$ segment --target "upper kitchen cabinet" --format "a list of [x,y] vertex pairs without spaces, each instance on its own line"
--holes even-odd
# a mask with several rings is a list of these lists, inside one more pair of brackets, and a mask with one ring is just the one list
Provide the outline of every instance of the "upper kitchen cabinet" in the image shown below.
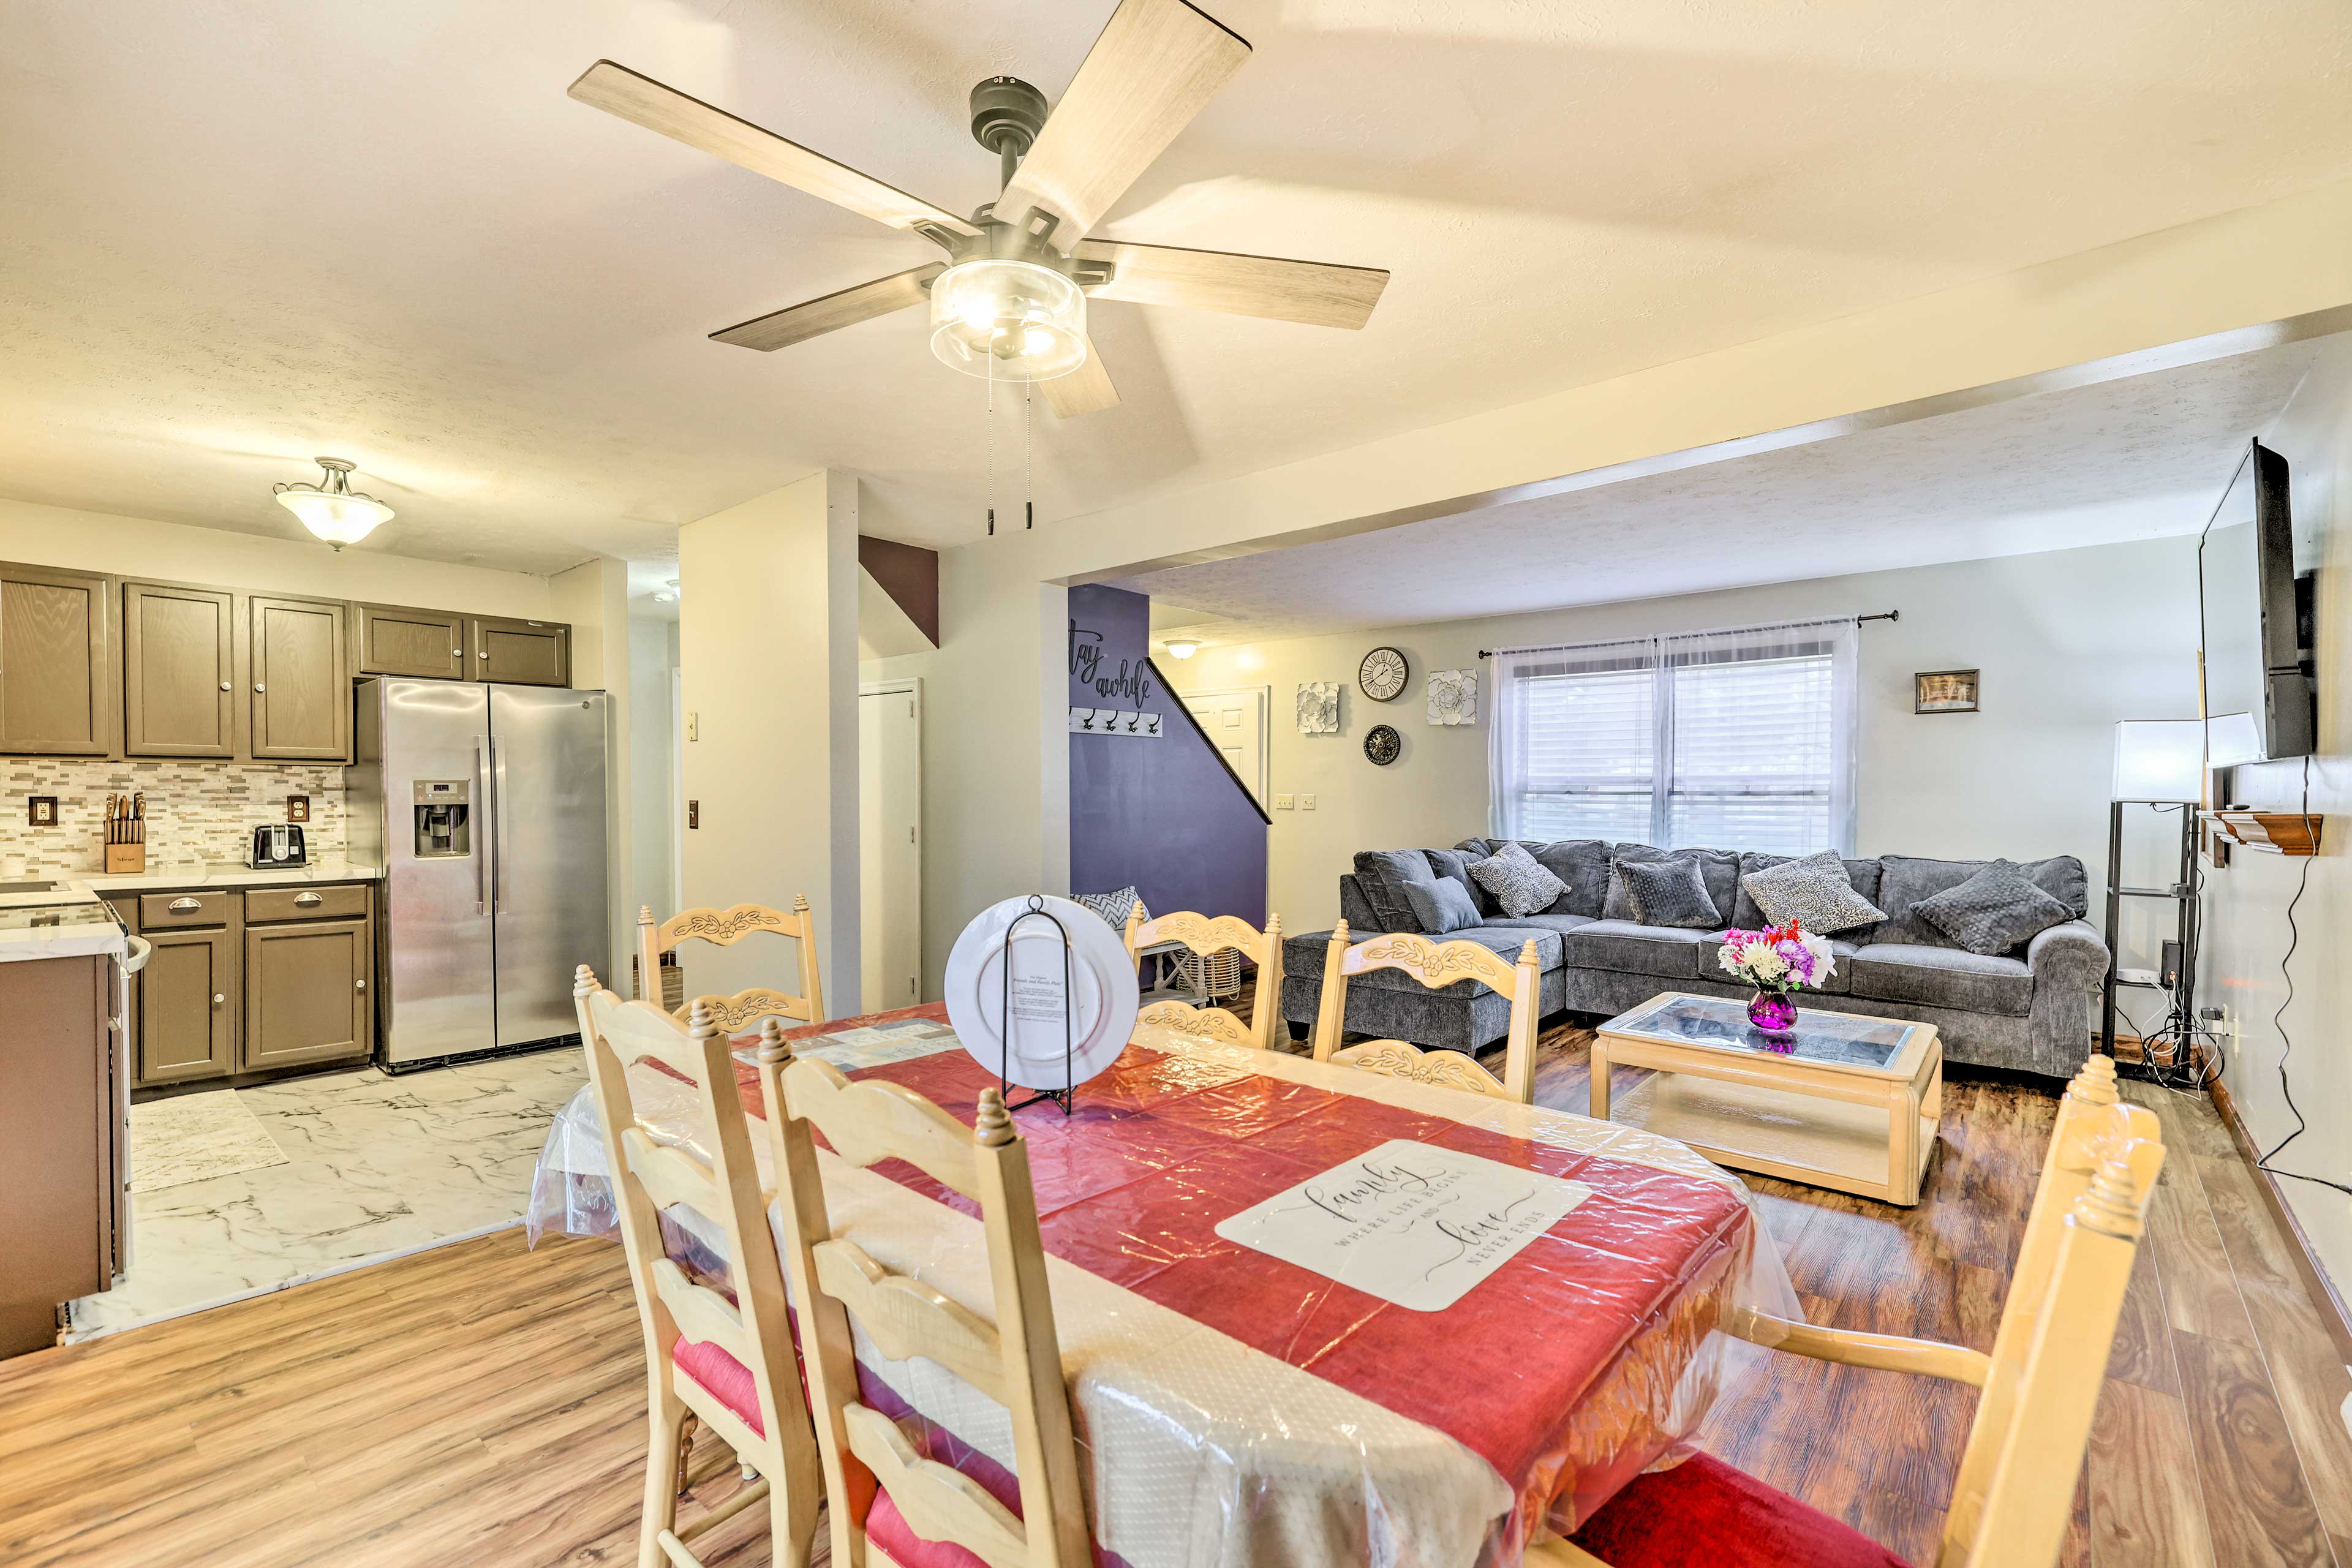
[[0,563],[0,753],[103,756],[113,752],[112,645],[109,584],[103,575]]
[[365,604],[352,605],[356,674],[467,679],[469,676],[465,617],[457,614]]
[[257,761],[342,761],[348,756],[352,714],[351,677],[347,663],[347,606],[343,602],[254,595],[247,599],[250,633],[249,755]]
[[237,755],[234,693],[236,679],[234,596],[231,592],[128,581],[122,584],[124,748],[126,755],[233,759]]
[[467,643],[473,654],[470,679],[493,682],[564,687],[570,684],[570,626],[559,623],[490,617],[467,618]]

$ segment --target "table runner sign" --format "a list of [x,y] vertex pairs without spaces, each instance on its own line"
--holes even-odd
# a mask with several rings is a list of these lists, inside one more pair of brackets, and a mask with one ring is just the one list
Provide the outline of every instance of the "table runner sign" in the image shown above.
[[1391,1140],[1227,1218],[1215,1226],[1216,1235],[1410,1310],[1433,1312],[1446,1310],[1590,1196],[1593,1189],[1581,1184],[1448,1149],[1401,1139]]

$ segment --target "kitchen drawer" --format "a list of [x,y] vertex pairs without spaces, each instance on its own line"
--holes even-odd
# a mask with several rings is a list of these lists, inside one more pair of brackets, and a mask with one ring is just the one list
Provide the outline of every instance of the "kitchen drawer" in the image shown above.
[[301,920],[361,917],[370,913],[369,888],[362,883],[251,890],[245,893],[245,913],[247,925]]
[[178,929],[226,925],[229,920],[234,894],[226,891],[142,894],[139,903],[139,923],[142,933]]

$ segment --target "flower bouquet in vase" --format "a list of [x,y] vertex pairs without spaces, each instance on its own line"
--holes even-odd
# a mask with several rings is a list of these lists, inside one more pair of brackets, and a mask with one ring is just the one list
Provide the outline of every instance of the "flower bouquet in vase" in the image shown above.
[[1791,993],[1810,986],[1817,988],[1835,972],[1832,952],[1828,939],[1805,931],[1800,922],[1795,921],[1761,931],[1727,930],[1719,954],[1719,964],[1726,973],[1756,988],[1747,1010],[1751,1025],[1769,1041],[1779,1043],[1793,1039],[1797,1010]]

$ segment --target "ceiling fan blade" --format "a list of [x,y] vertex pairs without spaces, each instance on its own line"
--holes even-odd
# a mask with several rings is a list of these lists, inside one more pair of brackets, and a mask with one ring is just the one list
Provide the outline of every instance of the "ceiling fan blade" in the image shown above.
[[1086,363],[1071,374],[1040,383],[1049,405],[1057,417],[1066,419],[1111,407],[1119,402],[1118,394],[1096,347],[1089,338]]
[[768,353],[847,326],[923,302],[927,298],[929,282],[945,269],[944,264],[931,263],[862,284],[740,323],[709,335],[714,341]]
[[1364,327],[1391,275],[1384,269],[1087,238],[1076,248],[1077,260],[1109,262],[1115,269],[1110,282],[1087,289],[1089,296],[1151,305],[1179,306],[1351,330]]
[[1249,58],[1250,45],[1184,0],[1122,0],[995,205],[995,216],[1018,226],[1032,226],[1040,212],[1058,220],[1049,241],[1066,255]]
[[963,219],[719,109],[608,60],[599,60],[569,87],[568,96],[896,228],[917,231],[931,226],[967,237],[980,232]]

